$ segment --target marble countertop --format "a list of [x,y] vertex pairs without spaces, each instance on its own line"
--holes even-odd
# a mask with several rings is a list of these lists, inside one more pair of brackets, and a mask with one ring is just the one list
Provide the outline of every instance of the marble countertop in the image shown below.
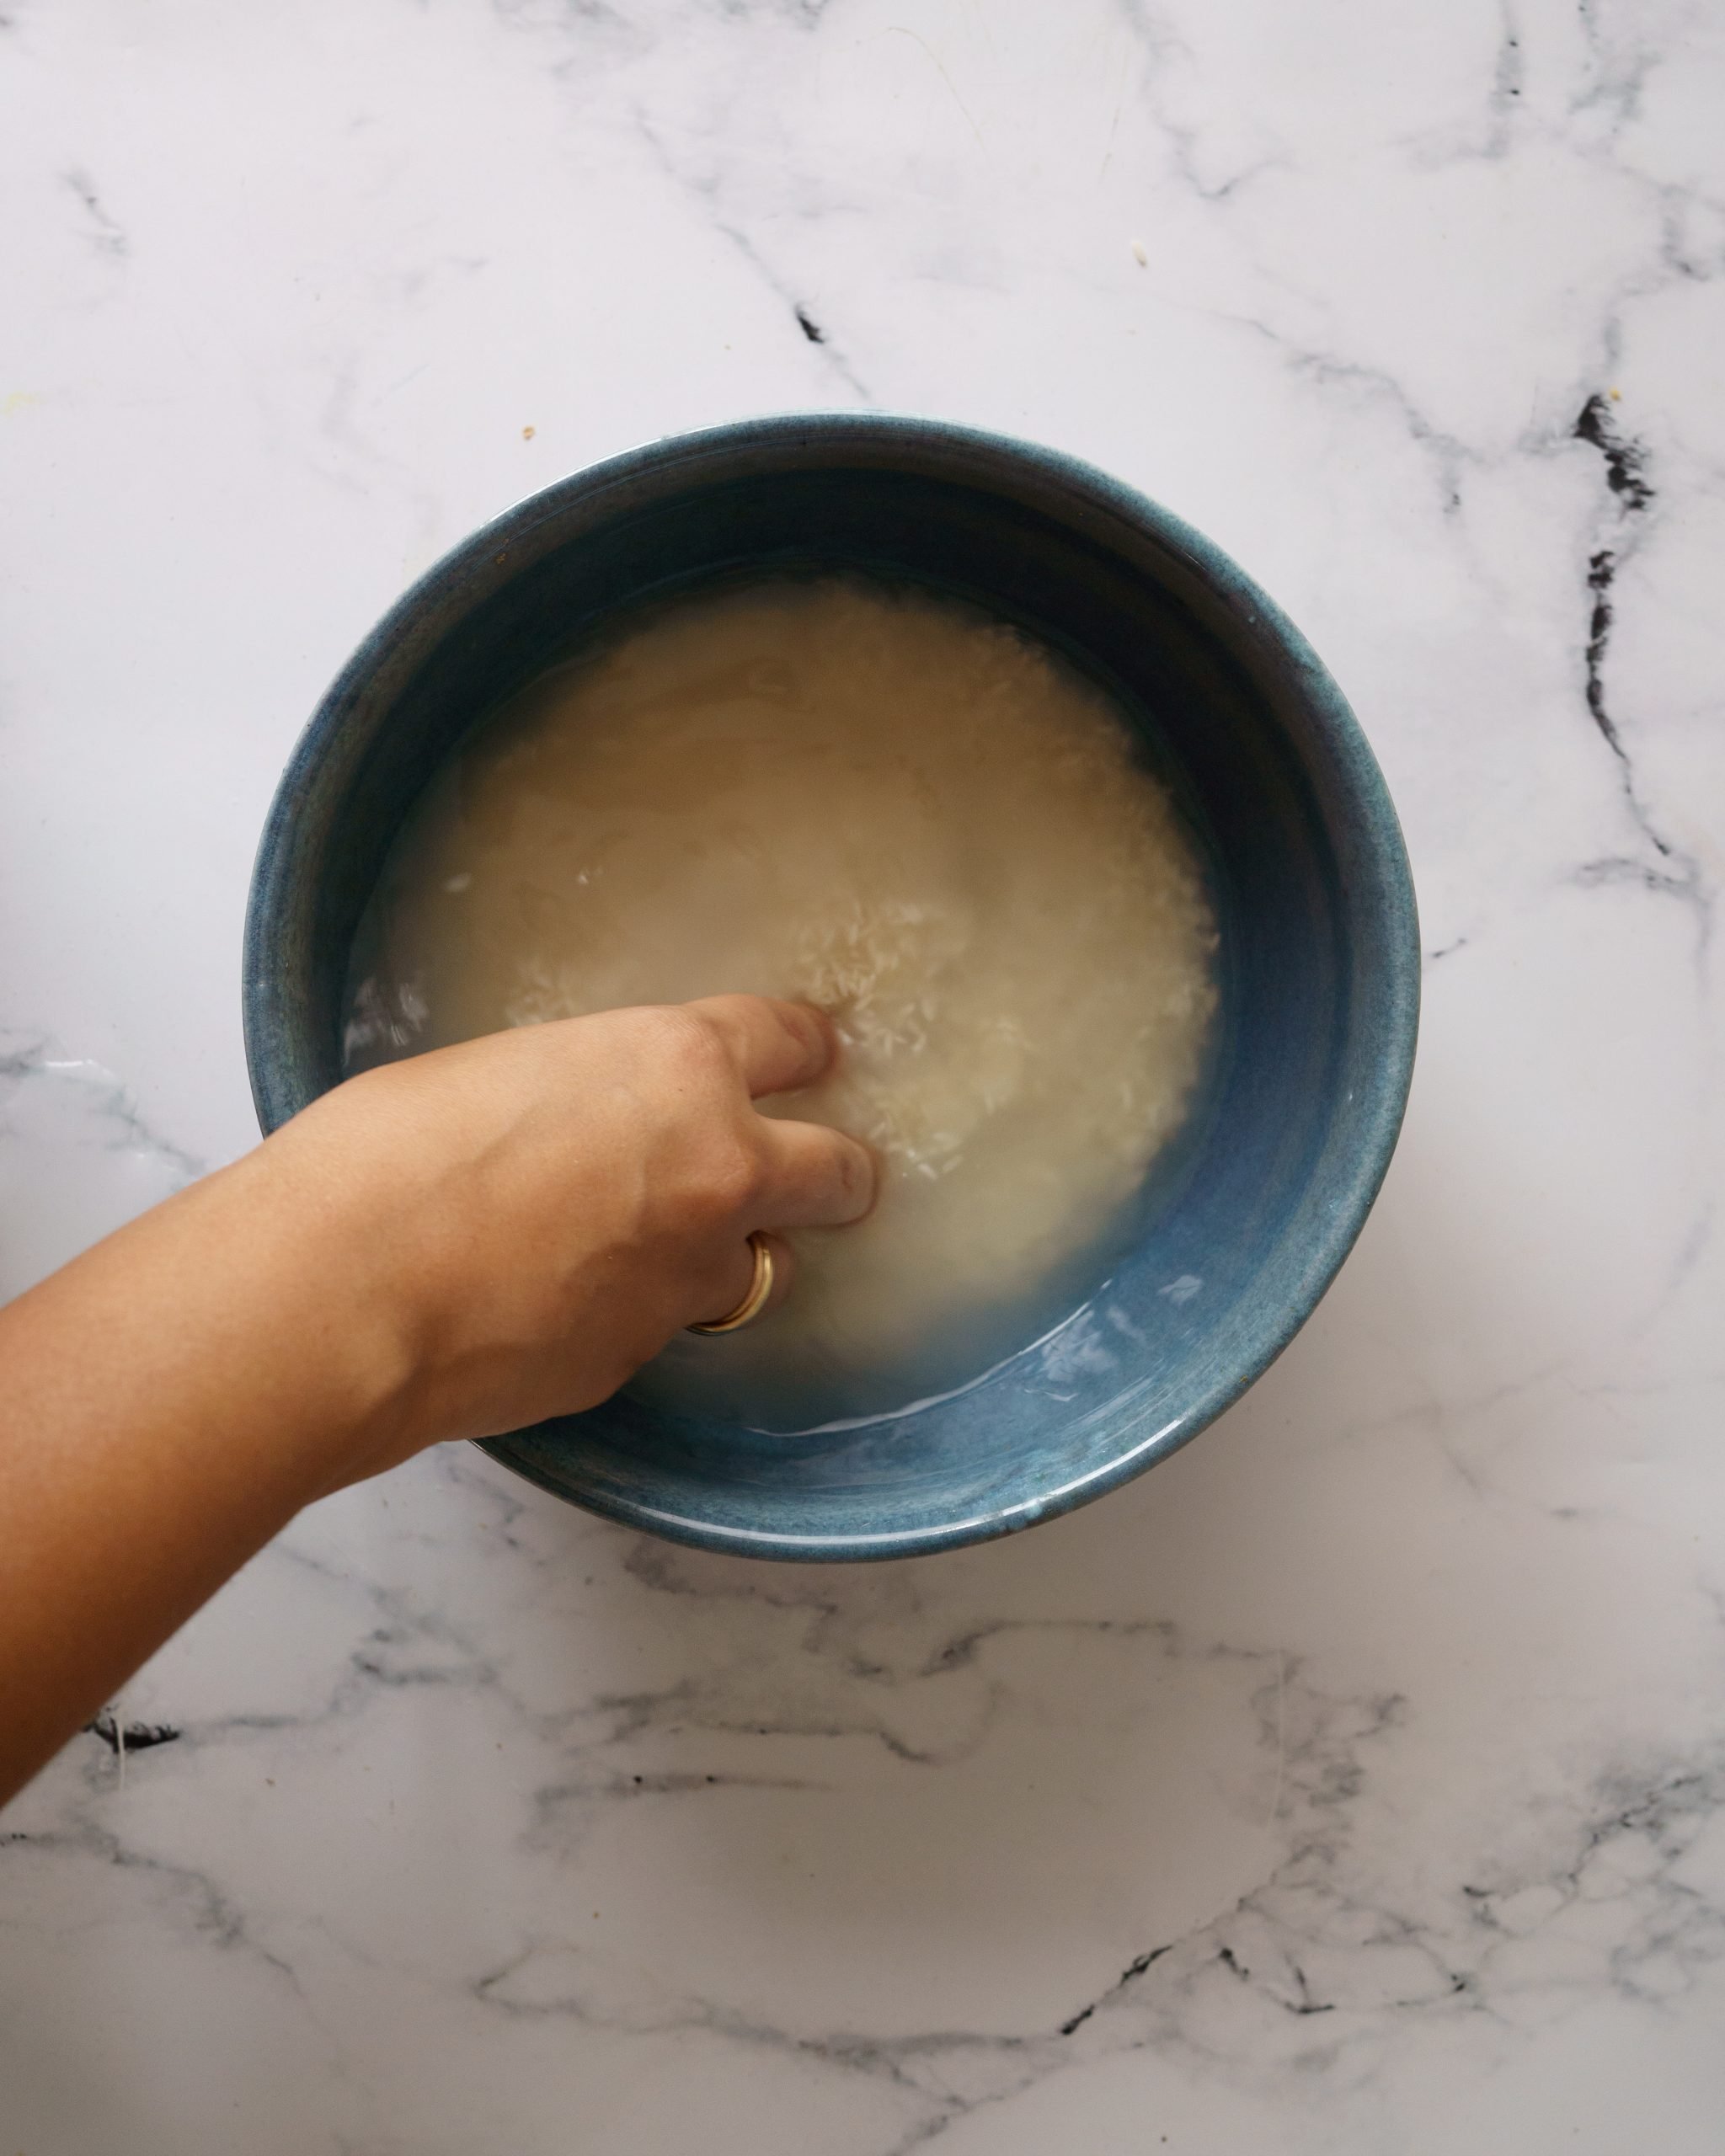
[[615,1531],[455,1449],[317,1508],[256,1561],[0,1821],[0,2148],[6,2156],[895,2156],[932,2143],[946,2156],[1717,2156],[1725,2130],[1725,1489],[1718,895],[1725,859],[1724,28],[1704,0],[311,0],[268,10],[200,0],[5,0],[0,37],[0,1285],[13,1290],[148,1201],[254,1142],[238,1022],[238,931],[254,839],[281,762],[329,675],[403,583],[486,515],[576,465],[658,434],[770,408],[884,406],[1006,428],[1095,459],[1212,533],[1288,606],[1351,694],[1397,792],[1420,883],[1429,955],[1423,1053],[1404,1145],[1355,1257],[1304,1335],[1241,1407],[1129,1491],[1007,1545],[889,1566],[815,1572],[708,1560]]

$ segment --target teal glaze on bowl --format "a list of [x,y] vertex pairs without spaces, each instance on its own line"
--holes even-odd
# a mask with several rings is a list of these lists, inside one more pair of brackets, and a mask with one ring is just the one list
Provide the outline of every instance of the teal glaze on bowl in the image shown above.
[[628,1397],[489,1443],[493,1455],[536,1482],[602,1515],[690,1544],[760,1556],[841,1560],[933,1551],[1012,1531],[1104,1493],[1194,1438],[1260,1375],[1311,1312],[1361,1229],[1393,1150],[1412,1075],[1420,965],[1414,897],[1402,841],[1382,776],[1340,691],[1295,627],[1226,556],[1167,511],[1088,466],[1029,444],[918,419],[841,414],[772,418],[658,442],[577,474],[518,505],[451,552],[412,589],[362,643],[315,713],[286,771],[261,839],[245,933],[243,1019],[254,1099],[267,1133],[339,1080],[343,984],[355,925],[405,811],[467,727],[624,606],[740,571],[842,565],[931,584],[977,600],[1059,644],[1114,687],[1204,838],[1222,932],[1221,1027],[1182,1166],[1129,1257],[1065,1325],[968,1389],[889,1420],[792,1440],[649,1409]]

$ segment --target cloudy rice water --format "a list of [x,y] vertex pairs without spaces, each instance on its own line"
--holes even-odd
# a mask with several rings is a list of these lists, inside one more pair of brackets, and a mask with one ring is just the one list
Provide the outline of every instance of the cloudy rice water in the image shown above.
[[357,939],[349,1002],[350,1069],[523,1023],[738,990],[814,1001],[833,1015],[846,1051],[831,1081],[765,1109],[842,1126],[878,1149],[884,1176],[877,1211],[858,1227],[793,1234],[802,1262],[791,1301],[760,1327],[717,1341],[680,1340],[637,1385],[655,1396],[782,1428],[884,1411],[964,1382],[1054,1322],[1101,1276],[1153,1162],[1188,1113],[1215,1008],[1215,925],[1193,841],[1104,691],[1031,637],[964,604],[849,578],[782,579],[671,603],[538,680],[478,727],[419,803],[397,843]]

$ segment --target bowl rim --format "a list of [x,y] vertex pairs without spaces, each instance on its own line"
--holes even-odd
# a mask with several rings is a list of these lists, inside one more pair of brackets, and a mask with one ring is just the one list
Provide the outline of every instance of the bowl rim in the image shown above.
[[1378,1050],[1369,1099],[1356,1102],[1355,1149],[1328,1179],[1321,1220],[1273,1308],[1251,1323],[1229,1368],[1176,1419],[1070,1486],[969,1518],[927,1528],[804,1536],[698,1521],[597,1492],[574,1495],[514,1449],[516,1433],[479,1441],[483,1449],[522,1477],[601,1517],[691,1546],[750,1558],[845,1562],[921,1555],[1003,1537],[1078,1508],[1135,1478],[1200,1433],[1254,1385],[1305,1325],[1341,1269],[1381,1190],[1405,1116],[1417,1050],[1421,988],[1421,953],[1416,894],[1404,837],[1385,777],[1347,699],[1300,630],[1229,553],[1154,499],[1076,456],[1004,433],[909,414],[817,410],[766,414],[662,436],[593,462],[516,501],[446,552],[406,590],[356,646],[301,733],[284,766],[259,840],[244,920],[242,998],[245,1055],[256,1112],[266,1136],[305,1104],[291,1092],[271,1045],[282,1022],[268,958],[277,918],[291,898],[288,862],[295,819],[311,777],[365,686],[406,638],[430,620],[458,618],[478,574],[579,501],[630,491],[634,483],[762,446],[928,448],[1030,469],[1079,507],[1110,515],[1183,560],[1243,627],[1265,643],[1288,671],[1343,782],[1350,810],[1364,836],[1378,960],[1373,1006]]

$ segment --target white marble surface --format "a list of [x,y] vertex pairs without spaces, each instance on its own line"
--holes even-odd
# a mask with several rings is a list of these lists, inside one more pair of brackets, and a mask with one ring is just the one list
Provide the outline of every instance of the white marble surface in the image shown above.
[[489,512],[582,462],[659,433],[770,408],[877,404],[1004,426],[1096,458],[1214,533],[1287,604],[1354,697],[1404,812],[1431,951],[1423,1056],[1404,1147],[1354,1262],[1288,1357],[1222,1425],[1133,1489],[1005,1547],[822,1574],[697,1559],[585,1520],[467,1453],[432,1459],[308,1514],[127,1689],[114,1732],[81,1737],[0,1822],[0,2149],[7,2156],[890,2156],[934,2141],[947,2156],[1716,2154],[1725,2138],[1725,1489],[1718,895],[1725,857],[1725,18],[1698,0],[5,0],[0,49],[0,1269],[11,1289],[253,1136],[237,1018],[238,930],[254,840],[281,760],[329,674],[404,580]]

